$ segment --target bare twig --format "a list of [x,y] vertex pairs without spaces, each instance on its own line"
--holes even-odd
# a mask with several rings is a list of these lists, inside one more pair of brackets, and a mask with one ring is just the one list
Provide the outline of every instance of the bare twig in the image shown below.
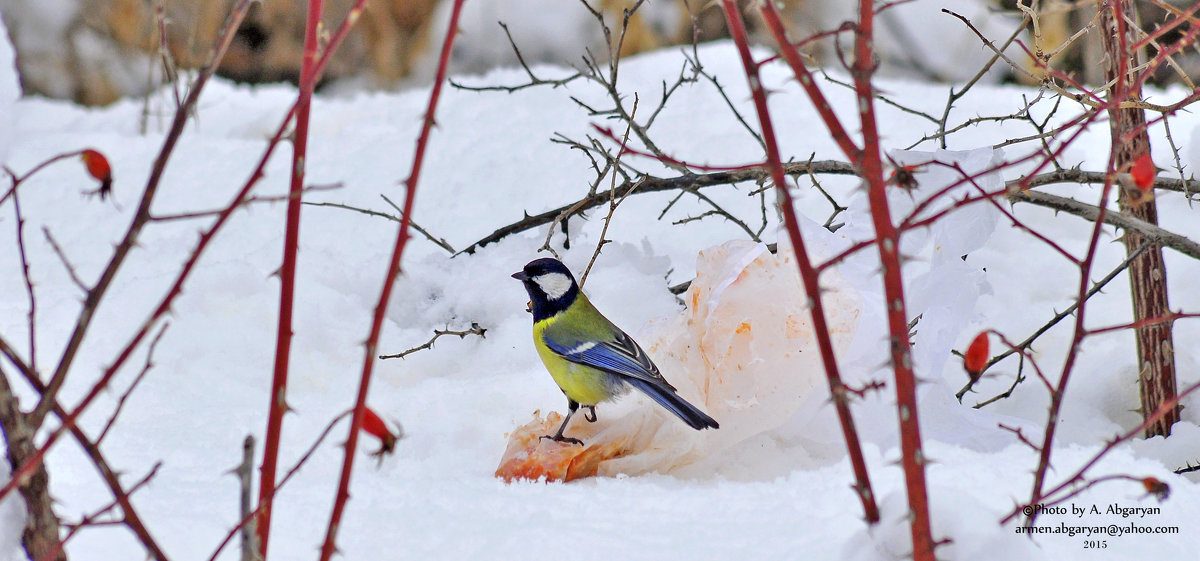
[[[121,524],[120,520],[113,520],[105,522],[100,521],[99,518],[110,512],[120,504],[120,500],[116,499],[94,512],[84,516],[78,524],[64,525],[69,527],[69,531],[59,544],[57,550],[46,554],[43,558],[36,560],[41,561],[55,558],[63,553],[62,549],[65,545],[78,531],[88,527],[106,524]],[[147,474],[127,490],[127,498],[150,482],[157,474],[163,464],[160,460],[154,464]]]
[[[613,171],[610,176],[609,201],[608,213],[605,218],[596,247],[579,281],[580,288],[584,285],[591,270],[603,247],[608,241],[606,237],[613,216],[618,206],[639,186],[636,182],[629,190],[625,191],[619,199],[615,198],[617,175],[615,170],[619,168],[621,157],[628,142],[630,131],[632,127],[632,120],[636,115],[640,98],[635,94],[633,107],[630,113],[630,121],[626,121],[626,129],[620,147],[615,156],[612,167]],[[664,93],[664,103],[668,94]],[[621,34],[624,35],[624,27]]]
[[[132,504],[127,491],[122,486],[116,474],[111,468],[97,445],[78,427],[72,424],[69,429],[75,439],[93,463],[123,511],[122,523],[134,533],[145,548],[150,557],[158,561],[166,561],[167,558],[151,534]],[[37,392],[42,393],[45,389],[44,383],[37,377],[29,366],[20,360],[0,337],[0,349],[14,365],[24,378]],[[68,414],[56,400],[53,411],[61,419],[66,419]],[[6,380],[0,379],[0,385],[5,384]],[[5,376],[0,372],[0,378]]]
[[470,328],[463,330],[434,330],[434,335],[426,342],[420,345],[408,349],[399,353],[386,355],[379,355],[378,359],[386,359],[403,358],[418,351],[428,349],[432,349],[436,340],[443,336],[451,335],[458,336],[462,339],[469,335],[476,335],[484,339],[487,329],[481,327],[477,322],[472,322]]
[[[426,237],[426,239],[444,249],[452,255],[457,251],[443,238],[436,238],[430,233],[410,218],[409,222],[411,227]],[[380,193],[380,197],[399,214],[403,216],[403,210],[384,194]]]
[[[387,219],[397,223],[401,222],[401,218],[397,216],[383,212],[353,206],[340,203],[303,201],[303,204],[308,206],[337,208],[357,212],[363,214]],[[456,253],[453,247],[443,238],[436,237],[413,221],[409,221],[412,228],[423,235],[426,239],[445,250],[452,255]],[[385,201],[399,212],[399,210],[393,202],[384,195],[380,194]]]
[[79,278],[75,268],[69,260],[65,253],[53,236],[48,227],[43,226],[43,232],[45,237],[67,272],[72,282],[86,294],[88,292],[88,288],[84,282]]
[[18,195],[14,188],[13,195],[13,205],[16,224],[16,237],[19,259],[29,307],[27,312],[29,360],[31,372],[37,373],[37,340],[36,333],[37,301],[31,276],[24,235],[25,220],[22,214]]
[[[646,176],[639,178],[636,183],[627,181],[616,187],[616,197],[635,189],[637,193],[647,193],[678,190],[698,189],[710,186],[732,184],[745,181],[759,182],[769,178],[769,173],[765,166],[755,165],[733,170],[698,174],[691,173],[671,178],[661,178]],[[578,210],[587,210],[607,203],[613,195],[608,191],[593,194],[578,201],[535,215],[527,215],[521,220],[498,229],[491,234],[460,250],[458,254],[472,254],[479,248],[495,242],[510,235],[550,223],[564,212],[578,206]],[[852,166],[843,162],[827,161],[786,164],[784,171],[787,175],[802,173],[827,173],[852,176],[855,172]]]
[[[938,124],[938,134],[935,138],[939,139],[941,148],[947,148],[946,137],[949,133],[946,128],[950,112],[956,102],[967,94],[987,73],[1001,57],[1003,52],[1018,38],[1030,20],[1028,13],[1009,37],[999,48],[993,50],[993,55],[983,67],[957,91],[952,86],[949,90],[946,103],[940,120]],[[944,9],[943,12],[951,13]],[[922,139],[919,143],[927,139]]]
[[184,103],[177,112],[159,153],[155,160],[132,223],[117,246],[112,257],[94,286],[89,290],[83,307],[52,377],[47,385],[47,390],[31,414],[30,422],[39,427],[63,383],[95,315],[95,311],[129,253],[136,244],[142,229],[149,220],[151,207],[168,161],[185,126],[189,109],[195,106],[206,84],[232,41],[234,34],[250,7],[252,0],[240,0],[231,12],[208,64],[201,70]]
[[564,86],[577,79],[584,76],[583,72],[578,71],[571,75],[558,79],[543,79],[535,75],[525,60],[515,42],[507,25],[503,22],[497,22],[504,31],[508,41],[521,67],[527,74],[529,81],[525,83],[512,86],[469,86],[456,82],[452,79],[448,82],[453,88],[469,91],[500,91],[511,93],[533,87],[547,85],[553,88]]
[[152,340],[149,345],[143,366],[128,387],[119,397],[116,405],[108,420],[98,436],[94,440],[97,447],[101,444],[115,423],[130,396],[154,365],[153,361],[155,349],[170,325],[169,323],[164,323]]
[[[342,184],[331,184],[329,185],[314,185],[303,188],[299,193],[276,196],[253,196],[247,197],[239,202],[239,207],[246,207],[258,203],[284,202],[301,197],[304,193],[335,190],[341,188]],[[192,211],[170,214],[153,214],[150,220],[154,222],[167,222],[215,217],[223,213],[225,208]]]

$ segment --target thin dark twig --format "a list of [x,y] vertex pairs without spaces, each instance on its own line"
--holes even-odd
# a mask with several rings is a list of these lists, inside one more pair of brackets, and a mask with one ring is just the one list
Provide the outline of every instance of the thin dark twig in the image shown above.
[[[275,196],[250,196],[239,201],[238,207],[246,207],[259,203],[267,203],[282,202],[300,198],[303,193],[336,190],[343,186],[339,184],[308,186],[297,193]],[[150,220],[154,222],[167,222],[216,217],[225,212],[224,208],[216,209],[193,211],[170,214],[153,214]]]
[[745,222],[726,210],[706,195],[695,189],[685,189],[685,191],[694,195],[698,199],[711,207],[711,210],[705,212],[698,216],[684,218],[673,223],[676,225],[699,220],[708,216],[720,216],[733,223],[743,230],[752,241],[761,242],[760,235],[750,228]]
[[72,282],[86,294],[89,288],[86,285],[79,277],[74,267],[71,263],[63,250],[53,236],[46,225],[42,229],[45,237],[67,272]]
[[[756,165],[734,170],[699,174],[691,173],[671,178],[661,178],[646,176],[639,178],[636,184],[628,181],[616,187],[617,195],[630,190],[636,186],[636,192],[641,194],[692,188],[697,189],[709,186],[731,184],[746,181],[763,181],[769,177],[769,173],[764,166]],[[565,211],[579,204],[582,211],[608,203],[611,195],[607,190],[569,204],[534,215],[526,215],[522,220],[497,229],[491,234],[460,250],[458,254],[472,254],[479,248],[495,242],[508,236],[552,222]],[[825,160],[809,164],[801,163],[785,164],[785,174],[792,175],[805,172],[851,175],[855,173],[852,165],[842,162]]]
[[507,25],[503,22],[497,22],[504,31],[508,41],[521,67],[529,77],[529,82],[513,86],[469,86],[456,82],[452,79],[448,82],[453,88],[469,91],[483,92],[488,91],[501,91],[510,93],[537,86],[549,85],[553,88],[564,86],[575,80],[584,76],[581,71],[577,71],[573,74],[563,78],[547,80],[536,76],[525,60],[520,50],[516,44]]
[[1011,427],[1002,423],[997,426],[1002,429],[1013,433],[1019,441],[1027,446],[1036,452],[1040,450],[1038,446],[1027,438],[1019,427]]
[[33,373],[37,373],[37,332],[36,328],[37,306],[37,300],[31,276],[29,262],[27,256],[24,232],[25,220],[22,214],[19,198],[15,189],[13,195],[13,205],[16,223],[16,239],[20,264],[28,301],[28,343],[30,368]]
[[[446,250],[453,255],[457,251],[443,238],[435,238],[433,235],[410,218],[410,226],[426,237],[430,241]],[[380,197],[389,205],[401,216],[403,215],[403,209],[381,192]]]
[[728,96],[724,88],[720,83],[717,77],[704,71],[700,65],[698,60],[692,62],[697,69],[697,73],[711,83],[721,97],[727,107],[735,117],[745,131],[746,130],[765,152],[766,148],[761,134],[752,127]]
[[144,364],[127,389],[121,394],[113,411],[100,433],[94,440],[97,446],[101,444],[114,425],[129,397],[146,375],[154,367],[153,358],[156,347],[171,323],[165,322],[149,344]]
[[1177,145],[1173,137],[1169,123],[1169,119],[1163,119],[1162,122],[1166,138],[1170,147],[1173,158],[1173,167],[1179,175],[1179,180],[1184,186],[1184,193],[1185,197],[1188,201],[1190,207],[1193,201],[1192,191],[1187,188],[1189,184],[1184,174],[1184,170],[1185,166],[1181,163],[1180,156],[1180,149]]
[[11,197],[22,183],[30,177],[54,163],[70,158],[79,156],[85,151],[81,150],[76,150],[69,152],[59,154],[41,162],[24,174],[19,175],[6,166],[0,167],[11,179],[11,188],[0,198],[1,205]]
[[1011,397],[1018,385],[1027,379],[1023,372],[1025,361],[1025,354],[1022,353],[1018,355],[1018,367],[1017,372],[1011,385],[1004,391],[986,400],[978,402],[971,407],[979,409],[997,401]]
[[419,351],[433,348],[434,343],[441,337],[451,335],[460,337],[462,339],[469,335],[476,335],[484,339],[487,328],[482,328],[478,323],[472,322],[470,328],[463,330],[434,330],[434,334],[432,338],[420,345],[395,354],[379,355],[378,359],[389,359],[402,358]]
[[[1018,38],[1031,19],[1026,15],[1010,36],[998,49],[994,49],[993,55],[983,67],[956,92],[954,88],[950,88],[938,129],[941,148],[947,148],[946,140],[946,125],[950,111],[958,100],[965,96],[970,89],[979,82],[1001,57],[1003,52]],[[943,12],[954,14],[944,9]],[[959,15],[960,20],[966,20]]]
[[[935,124],[939,123],[938,119],[924,112],[901,104],[889,98],[881,92],[875,94],[874,99],[878,100],[889,106],[901,111],[927,120]],[[838,79],[830,75],[822,68],[820,71],[824,80],[836,85],[853,90],[854,85]]]
[[[341,203],[304,201],[303,204],[308,206],[336,208],[346,210],[348,210],[375,217],[384,218],[397,223],[401,222],[401,218],[387,213],[353,206]],[[434,236],[427,230],[415,223],[410,221],[411,226],[428,240],[453,255],[455,252],[454,248],[443,238],[438,238]],[[387,203],[395,208],[395,204],[384,195],[380,195]]]
[[613,216],[617,208],[637,187],[638,183],[634,184],[632,188],[624,192],[618,200],[615,195],[617,176],[615,170],[619,168],[620,159],[628,142],[629,136],[632,126],[632,118],[636,116],[639,103],[639,97],[635,92],[633,107],[630,114],[631,120],[627,122],[625,132],[620,147],[615,156],[613,166],[614,172],[610,175],[609,202],[609,208],[602,227],[598,242],[588,263],[580,279],[579,286],[583,287],[596,260],[599,256],[603,247],[608,241],[606,237]]

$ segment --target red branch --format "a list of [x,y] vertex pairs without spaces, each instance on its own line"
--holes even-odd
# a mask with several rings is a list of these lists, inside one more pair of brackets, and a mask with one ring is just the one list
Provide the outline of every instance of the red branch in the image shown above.
[[847,398],[848,390],[840,377],[822,300],[818,272],[808,255],[795,213],[794,206],[788,187],[767,103],[766,93],[762,85],[758,64],[752,59],[741,14],[733,0],[722,0],[730,34],[738,50],[747,78],[760,123],[771,177],[781,201],[779,205],[784,216],[785,224],[808,299],[814,329],[831,392],[856,479],[855,490],[863,505],[866,520],[872,524],[878,522],[879,514]]
[[[1087,333],[1084,323],[1091,272],[1104,224],[1104,216],[1107,212],[1106,202],[1114,184],[1109,180],[1104,185],[1097,203],[1099,214],[1093,227],[1085,257],[1080,265],[1080,277],[1077,292],[1074,332],[1058,383],[1051,393],[1051,400],[1037,467],[1035,473],[1030,503],[1037,504],[1044,496],[1042,490],[1045,477],[1050,465],[1053,439],[1058,425],[1058,419],[1067,384],[1080,353],[1081,344]],[[1110,178],[1115,172],[1111,157],[1107,172]],[[1036,516],[1036,512],[1026,520],[1031,525]]]
[[934,549],[925,476],[925,456],[922,450],[916,392],[916,377],[913,368],[900,261],[900,232],[892,220],[886,189],[874,104],[872,77],[874,71],[873,32],[874,0],[859,0],[859,21],[855,44],[855,60],[850,70],[854,81],[863,140],[862,152],[858,161],[853,161],[867,185],[869,207],[875,231],[882,268],[892,367],[895,377],[901,450],[908,500],[914,561],[934,561]]
[[303,185],[305,175],[309,119],[312,95],[316,82],[316,57],[318,49],[318,35],[323,9],[323,0],[309,0],[299,92],[294,112],[296,125],[293,140],[293,154],[287,210],[283,258],[280,273],[281,286],[276,350],[262,466],[260,471],[259,502],[261,510],[255,525],[260,559],[266,560],[272,511],[270,499],[274,492],[283,416],[287,410],[286,391],[292,334],[292,318]]
[[424,157],[431,131],[435,123],[435,112],[445,78],[464,0],[454,0],[451,17],[440,55],[436,77],[430,93],[429,101],[417,143],[410,175],[405,181],[406,193],[401,222],[378,301],[375,308],[370,333],[365,344],[365,354],[358,392],[344,451],[343,463],[331,516],[320,557],[321,561],[329,561],[336,549],[336,538],[342,515],[349,497],[349,488],[359,431],[364,414],[366,398],[368,394],[378,341],[393,287],[400,268],[401,259],[408,239],[414,201]]

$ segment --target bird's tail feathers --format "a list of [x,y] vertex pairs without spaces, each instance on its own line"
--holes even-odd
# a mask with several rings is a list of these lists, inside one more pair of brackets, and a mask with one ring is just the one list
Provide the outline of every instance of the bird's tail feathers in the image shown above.
[[658,403],[676,415],[691,427],[698,430],[706,428],[719,428],[719,424],[709,416],[682,398],[676,393],[670,389],[664,388],[646,380],[635,378],[626,378],[626,381],[646,394]]

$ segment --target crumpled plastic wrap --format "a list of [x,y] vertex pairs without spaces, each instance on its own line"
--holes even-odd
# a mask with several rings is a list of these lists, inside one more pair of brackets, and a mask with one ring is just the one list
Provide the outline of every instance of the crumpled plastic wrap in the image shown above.
[[[720,423],[720,429],[695,431],[636,391],[614,403],[600,404],[597,423],[588,423],[582,414],[574,416],[566,434],[584,441],[584,446],[555,442],[539,436],[554,433],[562,417],[553,412],[546,419],[535,413],[534,420],[514,431],[496,475],[507,480],[524,479],[570,480],[588,476],[666,472],[718,453],[790,420],[801,406],[813,406],[807,398],[814,389],[826,383],[805,294],[790,247],[781,242],[778,254],[772,254],[760,243],[733,241],[699,252],[697,274],[684,298],[686,307],[678,316],[652,324],[638,340],[682,397],[708,413]],[[859,297],[833,270],[822,275],[826,313],[836,349],[846,348],[854,336],[860,311]]]

